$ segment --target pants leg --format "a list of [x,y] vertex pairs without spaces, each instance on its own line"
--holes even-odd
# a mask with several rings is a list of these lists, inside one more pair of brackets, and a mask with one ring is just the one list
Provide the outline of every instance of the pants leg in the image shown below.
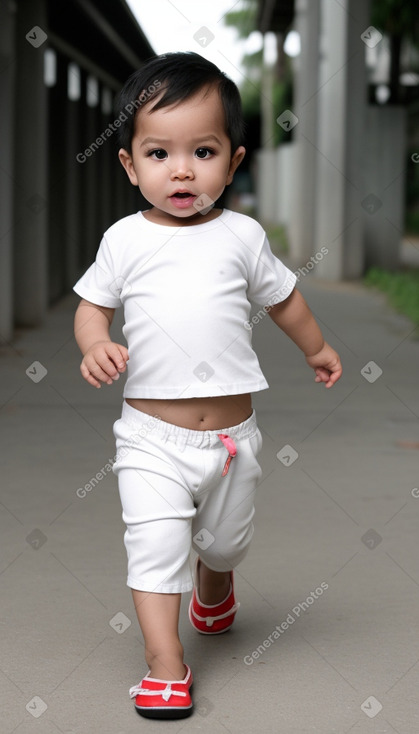
[[176,593],[189,591],[193,588],[189,560],[191,546],[191,523],[196,511],[191,493],[185,485],[180,474],[158,441],[152,437],[143,438],[140,446],[133,446],[128,443],[133,432],[122,421],[117,421],[113,428],[117,437],[117,460],[112,470],[118,477],[119,491],[123,510],[122,517],[126,525],[124,538],[128,559],[128,586],[138,590],[162,593]]
[[117,449],[117,459],[112,470],[118,477],[119,489],[126,528],[124,539],[128,557],[128,585],[136,590],[163,593],[176,593],[190,591],[193,586],[189,560],[192,543],[206,565],[213,570],[223,572],[234,567],[245,557],[253,534],[254,498],[261,471],[256,457],[261,448],[262,438],[254,417],[229,430],[236,443],[237,455],[232,461],[227,475],[221,475],[228,454],[216,431],[193,431],[162,422],[148,432],[139,426],[148,417],[124,405],[125,420],[121,419],[114,424]]
[[262,472],[256,457],[262,447],[262,439],[259,429],[256,434],[250,438],[236,440],[237,456],[232,460],[227,476],[221,477],[223,465],[226,459],[226,453],[222,450],[213,481],[213,486],[206,490],[195,495],[197,511],[192,523],[193,546],[207,567],[215,571],[222,572],[230,570],[239,564],[247,553],[254,531],[252,519],[254,515],[254,501],[258,483]]

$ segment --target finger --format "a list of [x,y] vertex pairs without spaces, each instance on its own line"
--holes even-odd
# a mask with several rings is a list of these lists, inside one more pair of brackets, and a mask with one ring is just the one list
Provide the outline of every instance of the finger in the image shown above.
[[80,366],[80,370],[83,377],[88,383],[97,388],[100,388],[101,386],[100,382],[92,375],[91,374],[87,368],[83,364]]
[[106,346],[105,351],[110,360],[110,362],[114,368],[110,373],[111,375],[116,373],[125,371],[126,367],[126,362],[128,358],[128,352],[126,348],[121,345],[115,344],[113,343]]
[[117,345],[119,350],[119,355],[118,360],[116,363],[119,371],[122,372],[126,370],[126,363],[129,359],[128,349],[125,347],[121,345]]
[[[115,361],[116,359],[120,360],[118,351],[114,349],[110,350],[107,348],[104,352],[100,352],[94,355],[91,355],[89,359],[93,360],[93,369],[91,369],[97,378],[98,376],[94,368],[95,364],[106,374],[107,378],[111,378],[115,380],[119,379],[119,371]],[[88,365],[90,369],[90,364],[88,364]]]
[[[107,384],[112,384],[112,380],[110,375],[107,372],[96,360],[88,359],[84,361],[83,360],[81,368],[84,368],[83,376],[87,379],[89,375],[91,376],[99,382],[104,382]],[[113,364],[109,362],[109,366]],[[115,371],[114,367],[113,369],[114,373]]]
[[330,376],[330,372],[324,368],[320,367],[315,369],[316,376],[315,380],[317,381],[315,382],[326,382],[328,381]]
[[86,377],[87,382],[98,389],[102,388],[101,387],[101,383],[96,380],[93,376],[89,374],[87,378]]
[[331,384],[332,385],[336,383],[340,378],[342,375],[342,368],[339,368],[339,369],[335,371],[330,375],[330,379],[329,381]]
[[326,382],[326,387],[330,388],[331,387],[339,380],[342,374],[342,369],[339,369],[331,374],[329,379],[327,383]]

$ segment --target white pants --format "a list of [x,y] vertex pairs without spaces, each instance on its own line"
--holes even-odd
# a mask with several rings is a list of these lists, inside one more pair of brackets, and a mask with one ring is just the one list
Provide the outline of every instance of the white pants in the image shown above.
[[[128,574],[127,585],[136,590],[164,593],[176,593],[190,591],[193,585],[190,563],[191,544],[207,566],[214,571],[225,572],[235,567],[245,556],[253,534],[254,499],[257,485],[262,473],[256,457],[262,447],[262,436],[257,426],[255,412],[245,421],[235,426],[216,430],[191,430],[167,423],[137,410],[124,402],[122,416],[113,426],[117,450],[113,471],[117,475],[126,531],[124,537],[128,560]],[[238,451],[229,464],[227,473],[222,476],[229,453],[219,437],[219,433],[229,435]]]

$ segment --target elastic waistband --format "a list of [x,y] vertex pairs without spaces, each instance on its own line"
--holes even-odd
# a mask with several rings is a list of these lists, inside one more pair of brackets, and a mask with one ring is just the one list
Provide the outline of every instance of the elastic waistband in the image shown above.
[[141,438],[152,434],[157,435],[164,441],[174,443],[182,450],[187,445],[199,448],[211,448],[218,447],[223,448],[223,444],[217,434],[226,434],[234,440],[250,438],[256,434],[257,430],[256,414],[254,409],[250,417],[238,425],[212,430],[194,430],[168,423],[155,416],[147,414],[134,408],[124,401],[122,411],[121,419],[133,427]]

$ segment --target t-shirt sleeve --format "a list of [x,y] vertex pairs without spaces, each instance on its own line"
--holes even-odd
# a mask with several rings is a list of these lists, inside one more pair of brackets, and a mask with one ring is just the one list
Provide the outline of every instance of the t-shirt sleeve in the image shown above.
[[105,236],[101,242],[97,253],[95,261],[73,287],[74,291],[83,298],[95,304],[106,307],[115,308],[121,306],[121,300],[120,296],[122,285],[121,278],[118,278],[110,249]]
[[258,253],[252,254],[249,265],[249,282],[247,294],[249,299],[260,305],[272,306],[286,299],[291,293],[295,286],[297,280],[296,275],[279,260],[272,252],[268,239],[265,234],[262,245]]

